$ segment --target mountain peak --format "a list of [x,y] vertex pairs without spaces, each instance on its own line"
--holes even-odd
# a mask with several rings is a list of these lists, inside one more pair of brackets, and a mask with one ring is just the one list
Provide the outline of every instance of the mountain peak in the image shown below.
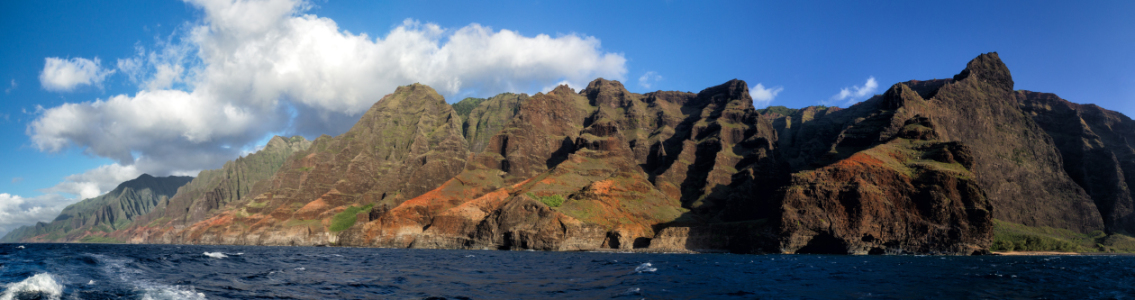
[[308,142],[304,137],[298,135],[290,137],[284,137],[276,135],[272,137],[266,145],[264,149],[277,149],[290,148],[293,144]]
[[[193,177],[187,176],[177,176],[157,177],[147,174],[143,174],[138,177],[124,182],[118,185],[111,193],[119,193],[125,189],[128,188],[135,190],[140,190],[152,187],[156,185],[163,185],[171,183],[179,187],[184,184],[193,179]],[[172,190],[176,191],[176,187]]]
[[952,78],[957,81],[965,80],[973,75],[978,80],[989,82],[1006,88],[1012,90],[1014,84],[1009,69],[1001,60],[996,52],[990,52],[979,55],[968,63],[966,69]]
[[698,93],[698,98],[705,99],[710,99],[707,101],[723,103],[733,100],[744,100],[751,103],[752,99],[750,95],[749,90],[745,81],[737,79],[733,79],[720,85],[704,89]]
[[428,96],[437,96],[435,98],[441,99],[442,98],[439,93],[430,86],[419,83],[415,83],[413,84],[404,86],[400,86],[396,89],[395,94],[403,93],[416,94],[420,94]]
[[611,107],[618,107],[626,105],[629,93],[620,81],[608,80],[599,78],[594,80],[583,90],[579,93],[592,100],[592,105],[603,105]]
[[574,92],[576,91],[566,84],[561,84],[556,87],[551,91],[546,94],[550,95],[560,93],[576,93]]
[[586,94],[606,89],[613,89],[617,90],[625,88],[621,82],[614,80],[609,80],[602,78],[597,78],[589,83],[588,86],[580,93]]
[[287,141],[282,137],[278,135],[274,135],[269,141],[264,148],[279,147],[287,144]]

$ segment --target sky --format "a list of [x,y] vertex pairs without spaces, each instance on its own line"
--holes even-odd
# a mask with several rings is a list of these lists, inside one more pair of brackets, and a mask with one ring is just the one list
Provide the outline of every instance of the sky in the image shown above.
[[997,52],[1010,69],[1018,89],[1054,93],[1076,103],[1093,103],[1131,116],[1135,108],[1135,2],[977,1],[542,1],[132,0],[128,1],[2,1],[0,12],[0,115],[0,236],[19,226],[53,220],[65,206],[98,195],[142,174],[191,176],[260,149],[272,135],[336,135],[346,131],[372,104],[399,86],[418,82],[432,86],[450,102],[508,92],[538,93],[564,83],[578,90],[597,77],[619,80],[632,92],[671,90],[696,92],[735,78],[746,81],[758,109],[774,104],[795,108],[813,105],[850,106],[905,80],[950,78],[980,53]]

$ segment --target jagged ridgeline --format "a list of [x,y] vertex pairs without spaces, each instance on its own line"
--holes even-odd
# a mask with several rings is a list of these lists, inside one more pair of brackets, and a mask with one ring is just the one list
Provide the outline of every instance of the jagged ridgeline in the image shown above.
[[203,219],[228,203],[267,187],[263,181],[271,176],[292,153],[309,147],[311,142],[299,136],[288,138],[276,136],[271,139],[263,149],[253,154],[228,162],[220,169],[203,171],[196,177],[154,177],[147,175],[125,182],[106,195],[84,200],[68,207],[52,222],[22,227],[9,233],[3,240],[8,242],[25,241],[52,242],[122,242],[121,237],[131,228],[148,225],[178,226]]
[[124,182],[108,193],[98,197],[86,199],[66,207],[56,219],[49,223],[40,222],[33,226],[23,226],[8,233],[0,242],[59,242],[72,241],[95,242],[107,242],[105,235],[128,226],[133,220],[149,212],[155,207],[168,200],[179,188],[192,180],[192,177],[154,177],[144,173],[138,178]]
[[[220,181],[221,173],[204,173],[165,204],[108,236],[126,242],[267,245],[327,245],[426,248],[576,250],[648,248],[657,251],[727,251],[747,253],[917,253],[968,254],[988,252],[997,232],[1129,233],[1135,230],[1135,212],[1129,170],[1135,170],[1135,152],[1128,141],[1135,133],[1135,126],[1126,116],[1091,105],[1075,105],[1053,95],[1014,90],[1011,74],[995,52],[978,56],[953,78],[902,82],[852,107],[754,108],[745,81],[734,80],[695,93],[667,91],[633,94],[616,81],[597,79],[578,92],[566,86],[533,95],[507,93],[488,98],[467,98],[450,106],[433,88],[418,84],[401,87],[376,102],[349,131],[336,137],[324,136],[281,157],[279,169],[263,180]],[[229,182],[223,190],[210,182]]]

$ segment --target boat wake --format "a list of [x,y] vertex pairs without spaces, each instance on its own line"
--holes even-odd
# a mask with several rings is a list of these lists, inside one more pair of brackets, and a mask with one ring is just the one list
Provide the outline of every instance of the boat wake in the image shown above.
[[46,273],[40,273],[21,281],[7,285],[3,293],[0,293],[0,300],[45,299],[57,300],[62,296],[63,290],[63,285],[58,282],[53,275]]

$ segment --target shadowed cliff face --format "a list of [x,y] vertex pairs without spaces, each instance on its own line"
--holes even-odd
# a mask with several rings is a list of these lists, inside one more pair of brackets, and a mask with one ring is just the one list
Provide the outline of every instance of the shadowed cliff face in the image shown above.
[[1109,233],[1135,233],[1135,207],[1131,188],[1135,181],[1135,121],[1119,113],[1101,108],[1093,104],[1081,105],[1069,102],[1053,94],[1024,91],[1016,91],[1016,98],[1022,109],[1050,135],[1063,157],[1064,169],[1078,185],[1082,187],[1091,196],[1098,208]]
[[987,248],[991,240],[992,217],[1033,226],[1048,226],[1085,232],[1102,228],[1101,218],[1089,196],[1065,174],[1060,156],[1048,135],[1017,107],[1009,71],[994,52],[977,57],[952,79],[906,82],[894,85],[884,93],[846,109],[831,108],[779,109],[765,111],[779,134],[776,157],[790,169],[787,179],[772,172],[748,172],[735,186],[734,207],[730,212],[745,211],[737,216],[772,224],[780,252],[847,253],[881,253],[926,252],[966,254]]
[[[1131,197],[1123,185],[1125,152],[1095,153],[1090,159],[1114,157],[1117,174],[1104,179],[1078,174],[1060,158],[1088,148],[1056,148],[1066,142],[1045,132],[1045,112],[1033,112],[1024,104],[1031,96],[1013,92],[1013,79],[995,52],[979,56],[954,78],[898,83],[880,95],[845,109],[823,107],[754,109],[746,84],[738,79],[695,93],[672,92],[630,93],[618,82],[598,78],[578,93],[564,85],[537,95],[505,94],[485,99],[470,98],[450,106],[428,86],[403,86],[374,105],[349,132],[337,137],[319,137],[308,149],[294,153],[265,185],[249,193],[181,226],[143,226],[124,234],[133,242],[277,245],[334,245],[425,248],[579,250],[648,248],[667,251],[704,250],[777,253],[980,253],[989,247],[994,218],[1021,224],[1072,229],[1083,232],[1130,223]],[[1129,119],[1083,117],[1087,125],[1113,128]],[[1093,127],[1102,144],[1117,145],[1128,132],[1116,129],[1112,139]],[[1070,141],[1085,135],[1084,130],[1066,133]]]
[[124,182],[111,191],[101,196],[84,200],[66,207],[56,219],[49,223],[41,222],[33,226],[25,226],[12,231],[1,240],[5,242],[69,242],[78,241],[107,242],[114,241],[104,238],[111,232],[125,228],[135,219],[150,212],[173,196],[178,189],[194,178],[190,177],[171,176],[167,177],[154,177],[144,173],[138,178]]
[[1064,172],[1062,160],[1050,137],[1018,107],[1008,70],[995,53],[981,55],[968,64],[966,70],[954,77],[954,82],[942,86],[932,98],[929,116],[940,125],[943,139],[960,141],[972,147],[974,159],[974,171],[980,184],[995,207],[994,218],[1032,226],[1047,226],[1085,232],[1104,228],[1093,200]]

